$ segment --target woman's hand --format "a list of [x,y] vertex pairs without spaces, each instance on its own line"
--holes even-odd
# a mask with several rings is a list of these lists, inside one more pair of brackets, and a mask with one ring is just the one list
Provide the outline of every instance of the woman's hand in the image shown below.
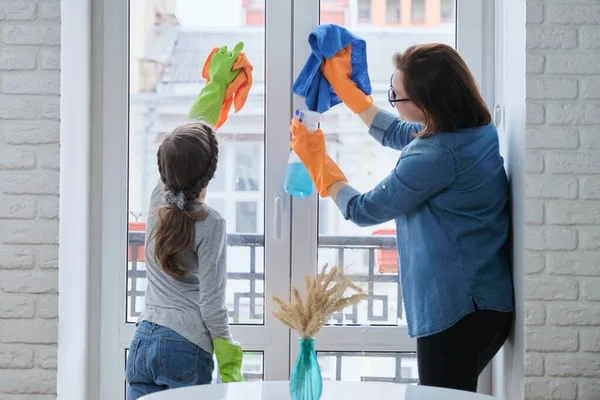
[[327,188],[328,192],[333,201],[337,203],[337,197],[340,191],[346,187],[347,186],[348,186],[347,182],[341,181],[334,183]]
[[338,166],[327,154],[325,140],[322,130],[320,129],[310,133],[305,126],[296,119],[292,119],[290,130],[292,135],[291,146],[294,151],[306,167],[320,195],[324,198],[329,196],[328,188],[333,184],[337,182],[347,182],[346,177]]
[[321,65],[321,72],[332,87],[338,96],[346,105],[349,109],[358,114],[363,112],[371,106],[373,102],[372,97],[364,93],[351,78],[352,74],[351,55],[352,49],[351,44],[336,53],[331,59],[324,59]]

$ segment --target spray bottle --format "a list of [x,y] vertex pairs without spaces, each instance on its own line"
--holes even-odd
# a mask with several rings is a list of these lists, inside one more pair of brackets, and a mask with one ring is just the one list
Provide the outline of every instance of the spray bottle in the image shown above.
[[[314,186],[311,178],[306,168],[295,152],[292,150],[289,155],[285,181],[284,186],[285,191],[289,194],[296,197],[302,198],[310,196],[314,190]],[[322,114],[316,112],[305,110],[296,110],[295,114],[295,118],[300,122],[311,132],[317,130],[322,118]]]

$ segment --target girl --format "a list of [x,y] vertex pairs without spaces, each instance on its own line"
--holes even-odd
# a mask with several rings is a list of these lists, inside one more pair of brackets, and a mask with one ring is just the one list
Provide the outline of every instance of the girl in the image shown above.
[[508,237],[510,220],[507,179],[499,149],[498,135],[486,106],[465,63],[453,48],[440,44],[413,46],[394,57],[395,68],[389,89],[388,100],[402,118],[397,117],[373,105],[371,97],[362,92],[344,71],[351,71],[351,47],[344,49],[321,65],[323,74],[340,98],[370,129],[371,136],[382,145],[402,151],[393,172],[369,192],[362,194],[347,184],[344,174],[327,155],[322,131],[310,133],[296,120],[291,121],[292,146],[309,171],[322,197],[331,196],[345,218],[361,226],[375,225],[395,219],[400,261],[402,291],[405,304],[409,336],[417,337],[417,355],[420,384],[465,390],[476,392],[479,375],[505,342],[511,328],[514,306]]
[[[147,275],[146,306],[136,325],[136,331],[130,346],[126,369],[127,399],[132,400],[157,391],[193,385],[211,383],[214,369],[213,350],[217,359],[222,382],[241,381],[242,348],[233,340],[228,321],[228,312],[225,304],[227,275],[226,266],[226,228],[224,218],[204,203],[207,186],[214,176],[217,166],[219,149],[215,131],[208,124],[198,121],[190,121],[174,129],[160,144],[157,155],[160,182],[152,192],[150,206],[151,212],[147,223],[145,253]],[[207,83],[191,110],[215,126],[226,89],[237,74],[230,72],[241,50],[239,44],[232,53],[222,48],[210,58],[210,75]]]

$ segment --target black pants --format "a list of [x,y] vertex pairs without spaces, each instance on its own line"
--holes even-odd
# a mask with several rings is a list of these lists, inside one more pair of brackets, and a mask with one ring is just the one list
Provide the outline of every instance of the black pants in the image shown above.
[[477,392],[477,383],[479,375],[503,345],[508,336],[512,324],[513,312],[500,312],[485,310],[478,310],[462,318],[458,323],[438,334],[417,339],[417,352],[419,379],[419,385],[440,387],[473,392]]

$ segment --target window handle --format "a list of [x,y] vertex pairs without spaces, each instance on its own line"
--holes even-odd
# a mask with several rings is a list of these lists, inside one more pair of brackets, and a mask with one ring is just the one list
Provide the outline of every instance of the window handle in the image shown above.
[[503,112],[501,105],[497,104],[496,104],[493,111],[494,124],[499,131],[501,128],[500,124],[503,123],[503,119],[502,110]]
[[274,205],[275,208],[274,213],[274,239],[281,239],[282,221],[282,216],[284,205],[282,192],[278,191],[275,192]]

